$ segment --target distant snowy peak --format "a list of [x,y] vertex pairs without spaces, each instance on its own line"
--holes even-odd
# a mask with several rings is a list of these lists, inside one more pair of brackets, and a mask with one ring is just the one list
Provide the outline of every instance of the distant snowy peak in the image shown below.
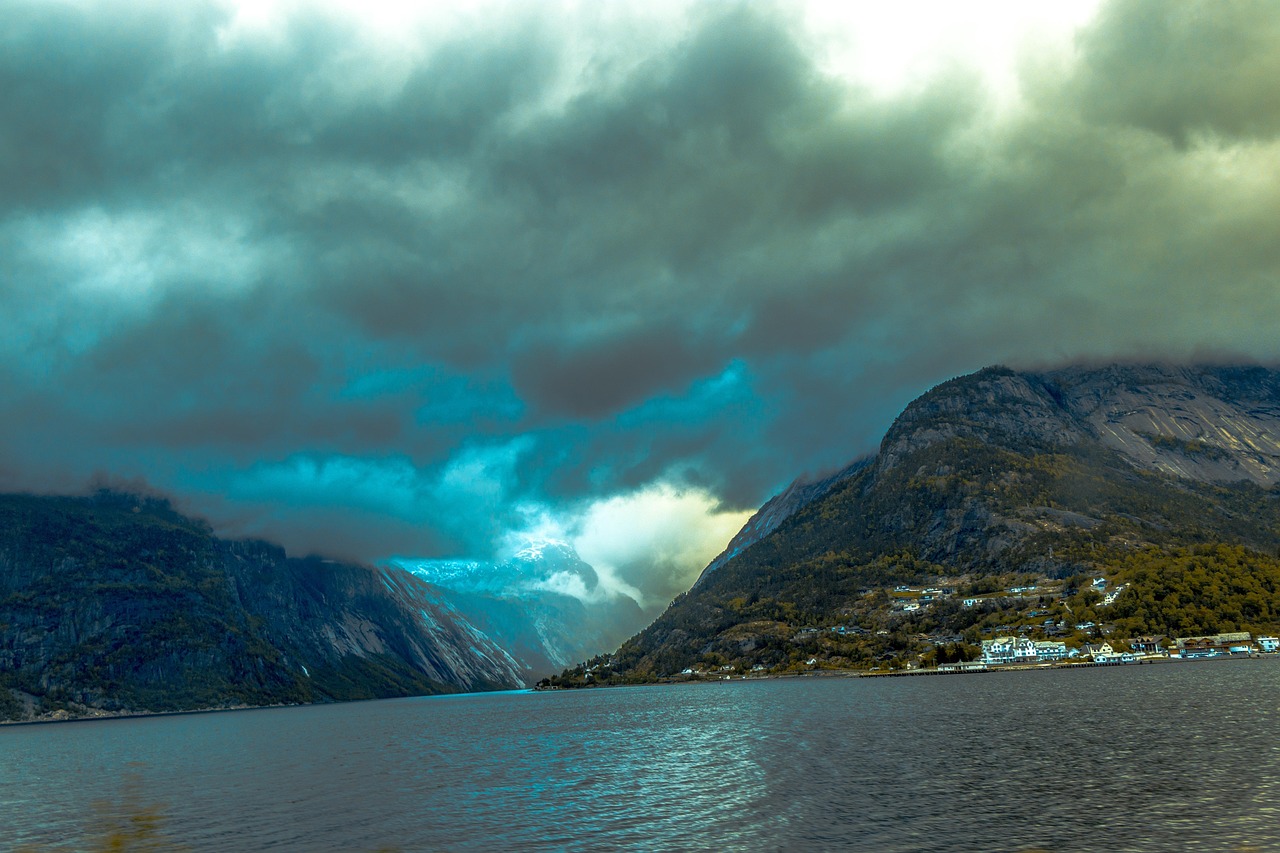
[[568,543],[560,540],[550,539],[528,540],[526,545],[515,553],[511,559],[526,562],[538,562],[548,559],[559,560],[563,559],[572,560],[580,559],[575,549]]
[[515,554],[506,564],[536,584],[550,580],[555,576],[569,576],[579,578],[588,592],[595,589],[599,582],[598,574],[592,566],[583,560],[570,543],[556,540],[537,540],[530,543]]
[[434,584],[448,588],[457,581],[475,577],[484,573],[491,564],[470,560],[395,560],[393,564]]
[[397,560],[394,564],[440,587],[462,592],[513,595],[517,596],[540,590],[573,589],[579,596],[593,592],[599,583],[598,575],[592,566],[581,559],[571,544],[559,540],[542,539],[530,541],[509,559],[501,561],[449,560]]

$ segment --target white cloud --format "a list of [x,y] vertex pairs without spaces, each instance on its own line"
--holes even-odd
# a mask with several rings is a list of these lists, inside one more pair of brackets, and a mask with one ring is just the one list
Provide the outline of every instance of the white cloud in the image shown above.
[[620,593],[617,589],[605,589],[602,585],[589,591],[584,580],[581,576],[566,571],[553,573],[545,579],[530,584],[530,588],[547,591],[576,598],[584,602],[589,603],[606,598],[611,598]]
[[582,558],[599,572],[602,585],[629,586],[636,590],[642,607],[662,604],[691,585],[702,569],[722,550],[751,513],[723,511],[712,494],[695,488],[680,488],[660,482],[638,490],[590,503],[575,522],[572,543]]
[[57,215],[28,216],[9,225],[6,236],[28,256],[28,262],[47,265],[53,285],[79,298],[130,305],[149,305],[167,286],[197,287],[233,295],[254,283],[271,253],[281,247],[263,244],[242,217],[220,215],[201,202],[180,202],[160,209],[111,210],[95,205]]
[[1027,50],[1069,51],[1073,34],[1095,17],[1101,0],[1077,0],[1061,3],[1036,3],[1023,0],[972,0],[962,3],[939,0],[901,0],[895,3],[851,3],[840,0],[812,0],[804,5],[803,20],[815,43],[821,46],[824,70],[866,87],[879,97],[894,97],[920,86],[956,65],[978,73],[1000,101],[1017,95],[1017,69]]
[[499,444],[466,446],[439,467],[420,465],[405,456],[362,457],[337,454],[298,454],[282,461],[257,464],[234,479],[228,491],[233,499],[274,503],[296,508],[356,509],[422,525],[447,534],[475,555],[492,548],[494,540],[505,528],[516,480],[515,464],[532,442],[523,437]]
[[625,595],[647,609],[659,608],[690,587],[703,568],[718,555],[749,517],[750,512],[724,511],[709,491],[659,481],[632,491],[557,509],[540,503],[526,503],[516,508],[523,520],[505,535],[495,557],[503,560],[528,547],[549,542],[567,542],[596,572],[600,582],[594,590],[588,590],[580,577],[567,573],[552,574],[540,587],[591,602]]

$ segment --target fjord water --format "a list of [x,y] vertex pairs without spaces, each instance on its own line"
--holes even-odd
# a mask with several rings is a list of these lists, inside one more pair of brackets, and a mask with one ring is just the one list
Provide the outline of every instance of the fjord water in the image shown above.
[[1084,670],[887,679],[815,678],[570,692],[482,694],[225,713],[0,728],[0,848],[85,849],[109,819],[154,812],[175,849],[198,851],[281,850],[674,850],[1075,851],[1280,850],[1280,661],[1235,660]]

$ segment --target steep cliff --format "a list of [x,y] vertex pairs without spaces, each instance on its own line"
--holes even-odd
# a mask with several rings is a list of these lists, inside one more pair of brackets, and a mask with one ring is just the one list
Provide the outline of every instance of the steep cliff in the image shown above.
[[315,702],[514,687],[522,683],[516,662],[459,614],[442,591],[402,572],[308,558],[295,560],[267,542],[219,540],[202,524],[175,513],[164,502],[106,493],[89,498],[0,496],[0,718],[33,716],[61,709],[69,713],[161,711],[209,707]]

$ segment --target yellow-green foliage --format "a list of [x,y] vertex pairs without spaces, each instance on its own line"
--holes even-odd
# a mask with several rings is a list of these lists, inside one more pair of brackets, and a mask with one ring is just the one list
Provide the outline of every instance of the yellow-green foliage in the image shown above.
[[1116,568],[1115,581],[1131,585],[1108,611],[1118,628],[1133,634],[1159,633],[1186,636],[1228,631],[1269,632],[1280,624],[1280,559],[1237,545],[1216,544],[1169,549],[1149,548],[1127,555]]

